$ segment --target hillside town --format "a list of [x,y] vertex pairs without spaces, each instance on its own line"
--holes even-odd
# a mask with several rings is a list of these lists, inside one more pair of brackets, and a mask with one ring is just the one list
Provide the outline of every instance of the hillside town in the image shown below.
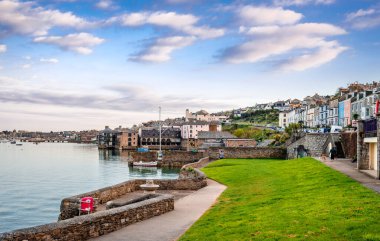
[[279,126],[283,128],[288,126],[292,123],[302,123],[304,126],[312,128],[319,128],[331,126],[352,127],[357,127],[357,120],[366,120],[374,117],[378,110],[376,106],[378,106],[380,93],[380,84],[377,82],[373,82],[365,84],[353,83],[346,88],[339,88],[336,94],[332,96],[321,96],[317,94],[305,97],[302,101],[296,99],[276,102],[274,106],[280,110],[279,117]]

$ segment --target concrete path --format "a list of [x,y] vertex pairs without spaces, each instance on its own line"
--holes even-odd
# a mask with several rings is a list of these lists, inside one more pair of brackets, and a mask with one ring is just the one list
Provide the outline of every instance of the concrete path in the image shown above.
[[347,159],[339,159],[331,160],[328,158],[324,161],[319,158],[315,158],[330,167],[338,171],[339,171],[353,179],[359,182],[363,185],[379,193],[380,193],[380,180],[378,180],[364,173],[358,171],[356,167],[356,163],[352,163],[351,160]]
[[190,228],[192,224],[202,216],[204,212],[208,210],[215,202],[220,195],[227,187],[212,180],[208,179],[208,186],[201,189],[187,196],[182,198],[175,202],[175,210],[165,214],[140,222],[131,225],[119,230],[106,235],[101,236],[91,240],[102,241],[110,240],[115,241],[164,241],[170,241],[178,239],[186,230]]

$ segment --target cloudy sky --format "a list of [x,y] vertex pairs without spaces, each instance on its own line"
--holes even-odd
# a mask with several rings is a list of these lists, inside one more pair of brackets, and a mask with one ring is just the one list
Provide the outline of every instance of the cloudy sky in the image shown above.
[[203,108],[210,112],[254,105],[258,103],[290,98],[300,98],[317,92],[321,94],[333,94],[338,87],[354,81],[365,82],[379,80],[380,32],[380,5],[377,0],[265,0],[260,1],[172,0],[119,0],[38,0],[32,1],[0,0],[0,129],[57,130],[101,129],[104,125],[117,126],[128,126],[152,119],[157,119],[158,105],[163,107],[163,117],[183,116],[186,108],[194,111]]

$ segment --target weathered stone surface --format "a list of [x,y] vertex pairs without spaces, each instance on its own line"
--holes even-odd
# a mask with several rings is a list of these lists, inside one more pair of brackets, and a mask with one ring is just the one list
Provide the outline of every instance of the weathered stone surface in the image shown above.
[[357,153],[357,133],[355,132],[349,132],[345,133],[341,133],[340,135],[341,137],[341,141],[342,145],[345,155],[346,158],[350,158],[352,159],[356,157]]
[[0,240],[7,241],[20,241],[24,240],[35,241],[47,241],[54,240],[61,241],[84,240],[115,231],[136,222],[144,220],[170,211],[174,209],[174,198],[172,195],[162,194],[157,194],[157,197],[149,199],[129,205],[116,208],[87,215],[81,216],[58,222],[24,229],[16,230],[12,232],[0,234]]
[[325,133],[308,133],[303,137],[295,142],[294,142],[287,146],[287,158],[289,159],[296,158],[294,150],[296,148],[300,145],[302,145],[307,149],[308,149],[310,155],[313,156],[321,156],[323,152],[324,153],[326,152],[326,148],[327,148],[326,144],[329,138],[331,138],[331,134],[329,133],[323,134]]
[[226,147],[222,148],[216,147],[210,147],[208,151],[208,156],[209,154],[210,159],[219,159],[219,150],[223,150],[224,154],[224,158],[264,158],[285,159],[286,157],[286,149],[282,148],[274,147]]
[[[181,167],[186,164],[194,162],[206,156],[204,152],[177,151],[163,151],[163,159],[157,163],[161,166],[166,167]],[[156,161],[157,159],[157,152],[155,151],[151,151],[149,152],[130,152],[129,154],[131,158],[132,161],[140,161],[147,162]]]
[[[61,201],[60,214],[58,220],[63,220],[71,218],[78,216],[79,199],[83,197],[90,196],[98,199],[99,204],[107,203],[109,201],[116,199],[126,194],[137,190],[141,190],[140,185],[146,183],[146,179],[135,179],[111,186],[100,189],[93,191],[66,198]],[[167,179],[158,179],[154,180],[155,184],[159,184],[159,190],[197,190],[207,185],[206,177],[203,173],[198,170],[196,171],[201,173],[196,178],[188,179],[190,178],[180,179],[182,178],[169,180]]]

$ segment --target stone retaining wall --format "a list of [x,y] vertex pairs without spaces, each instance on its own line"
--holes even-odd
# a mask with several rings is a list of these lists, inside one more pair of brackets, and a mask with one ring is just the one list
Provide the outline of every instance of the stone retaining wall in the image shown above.
[[326,143],[330,137],[330,133],[308,133],[303,137],[295,142],[294,142],[287,146],[287,155],[288,159],[296,158],[294,150],[296,148],[300,145],[303,145],[309,152],[311,156],[321,156],[325,151],[326,147]]
[[357,133],[355,132],[349,132],[345,133],[341,133],[341,142],[344,150],[345,156],[346,158],[350,158],[352,159],[356,158],[357,154]]
[[219,159],[219,150],[223,150],[224,154],[224,158],[248,158],[246,159],[255,158],[266,158],[281,159],[285,159],[286,157],[286,149],[282,148],[272,147],[226,147],[222,148],[216,147],[210,147],[208,151],[208,156],[209,154],[210,159]]
[[[159,166],[168,167],[181,167],[189,163],[195,162],[200,159],[206,156],[204,152],[179,151],[163,151],[163,159],[158,162]],[[155,151],[151,151],[149,152],[130,152],[130,156],[133,162],[134,161],[140,161],[147,162],[156,161],[157,159],[157,152]]]
[[209,157],[205,157],[196,162],[187,164],[182,167],[182,169],[190,167],[195,168],[201,168],[205,166],[209,161],[210,158]]
[[[135,179],[111,186],[85,193],[66,198],[64,198],[61,202],[59,220],[63,220],[72,218],[78,215],[78,200],[83,197],[90,196],[98,199],[99,205],[118,198],[128,193],[140,190],[140,185],[146,183],[146,179]],[[203,174],[193,178],[165,179],[158,179],[154,180],[154,183],[160,185],[159,190],[198,190],[203,187],[207,186],[206,176],[202,173]]]
[[174,197],[171,195],[161,194],[154,198],[146,200],[136,203],[116,208],[87,215],[85,215],[62,221],[34,227],[12,231],[12,232],[0,234],[0,240],[7,241],[20,241],[24,240],[33,241],[49,241],[53,240],[62,241],[85,240],[103,235],[117,230],[137,222],[174,210]]

